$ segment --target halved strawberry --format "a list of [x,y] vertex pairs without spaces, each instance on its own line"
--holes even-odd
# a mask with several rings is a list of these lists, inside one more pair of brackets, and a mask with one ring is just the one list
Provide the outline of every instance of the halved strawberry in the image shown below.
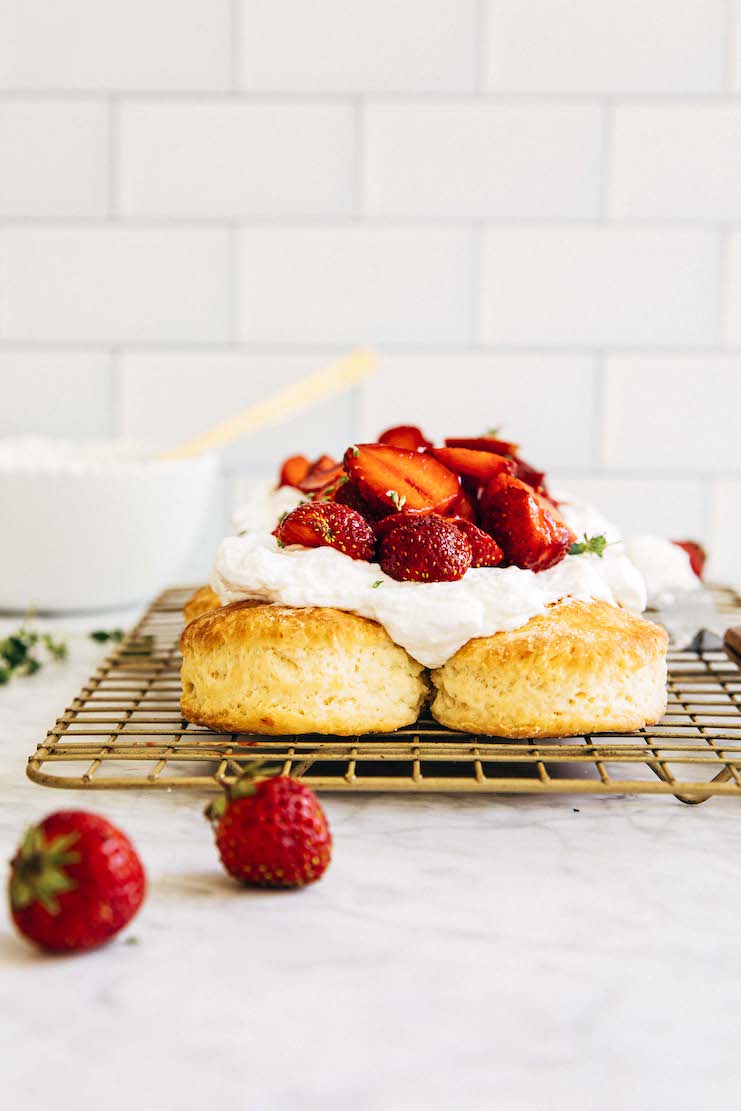
[[493,452],[502,455],[515,455],[519,449],[518,444],[487,436],[473,438],[445,438],[445,446],[451,448],[464,448],[473,450]]
[[428,451],[433,456],[450,470],[459,475],[476,479],[482,482],[488,481],[497,473],[514,473],[516,467],[513,461],[495,453],[487,451],[479,451],[466,448],[433,448]]
[[279,482],[279,486],[288,486],[298,488],[300,483],[307,475],[311,466],[309,460],[303,455],[296,455],[288,458],[283,462],[280,473]]
[[564,558],[575,538],[563,522],[559,521],[534,491],[523,482],[511,475],[499,474],[493,478],[482,493],[480,507],[482,528],[498,542],[508,562],[522,568],[541,571],[553,566]]
[[432,443],[428,440],[417,426],[402,426],[390,427],[379,436],[378,442],[390,446],[413,451],[432,447]]
[[450,521],[436,514],[417,516],[401,515],[402,522],[386,534],[380,542],[379,561],[384,572],[398,581],[435,582],[451,582],[461,579],[470,566],[472,558],[472,547],[467,537]]
[[299,485],[299,489],[306,493],[313,493],[326,488],[338,479],[343,472],[342,464],[337,462],[328,455],[321,455],[311,466],[308,472]]
[[314,502],[299,506],[285,516],[273,533],[282,546],[299,545],[310,548],[331,547],[357,560],[372,561],[375,555],[375,537],[369,525],[360,514],[347,506],[330,502]]
[[690,540],[674,540],[672,543],[686,552],[689,558],[692,571],[700,579],[702,579],[705,565],[707,558],[707,554],[704,548],[699,542]]
[[442,512],[451,505],[459,493],[459,481],[455,475],[430,455],[379,444],[364,444],[350,447],[344,455],[344,466],[349,477],[361,494],[372,506],[387,510],[426,509]]
[[505,556],[502,550],[493,538],[473,523],[460,517],[448,519],[469,539],[472,549],[472,567],[491,567],[499,565]]

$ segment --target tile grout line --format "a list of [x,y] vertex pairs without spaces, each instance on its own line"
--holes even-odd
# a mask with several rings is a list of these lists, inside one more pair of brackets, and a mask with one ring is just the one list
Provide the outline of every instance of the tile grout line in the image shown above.
[[229,71],[228,82],[230,93],[239,93],[241,89],[242,65],[243,64],[242,51],[243,16],[241,0],[230,0],[229,5],[228,31],[229,37],[228,65]]
[[111,437],[116,438],[122,436],[122,424],[121,401],[122,395],[121,372],[121,356],[122,352],[120,346],[114,345],[109,348],[109,396]]
[[107,101],[107,122],[108,126],[107,147],[107,220],[113,222],[117,221],[120,217],[119,188],[120,166],[120,102],[117,96],[108,96]]
[[705,539],[711,553],[714,554],[716,550],[715,523],[715,507],[717,482],[721,475],[706,475],[701,480],[701,485],[703,513],[703,519],[702,523],[705,535]]
[[471,287],[469,301],[469,351],[475,348],[482,334],[484,299],[484,224],[477,222],[472,225],[471,232],[471,256],[470,277]]
[[367,135],[364,103],[362,97],[354,97],[353,102],[353,110],[352,185],[352,203],[351,210],[353,223],[362,220],[365,207],[365,196],[364,177],[366,165],[366,147]]
[[716,233],[716,248],[717,252],[716,267],[716,301],[715,342],[718,347],[724,348],[724,337],[728,322],[727,318],[728,302],[727,291],[730,269],[730,251],[731,229],[727,223],[718,225]]
[[[614,103],[667,105],[678,104],[741,105],[741,90],[685,92],[662,92],[623,90],[600,91],[488,90],[474,91],[422,89],[416,90],[394,90],[366,89],[359,93],[354,90],[320,89],[295,90],[243,89],[240,84],[236,87],[183,88],[173,89],[110,87],[91,88],[0,88],[0,100],[36,100],[41,101],[98,100],[114,97],[135,101],[148,100],[161,103],[196,100],[225,102],[239,100],[270,104],[347,102],[360,95],[366,100],[403,105],[468,102],[493,105],[528,104],[547,106],[596,104],[608,100]],[[229,68],[229,83],[231,79],[231,62]]]
[[[204,354],[237,350],[243,354],[287,356],[296,355],[330,355],[346,352],[348,344],[330,339],[289,342],[246,339],[236,345],[226,340],[182,340],[166,338],[141,340],[134,337],[116,341],[128,350],[139,354],[162,353],[180,354],[190,352]],[[373,345],[379,352],[396,357],[500,357],[509,359],[560,356],[588,359],[595,351],[594,344],[542,344],[478,343],[471,345],[464,342],[427,344],[419,342],[404,343],[379,341]],[[643,343],[605,345],[604,351],[621,356],[641,356],[646,358],[727,356],[731,360],[741,360],[741,343],[696,345]],[[86,353],[108,351],[113,341],[109,338],[39,339],[5,337],[0,340],[0,351],[60,351]]]
[[[560,217],[552,219],[536,218],[493,218],[480,221],[485,228],[493,232],[552,231],[577,232],[602,228],[619,233],[630,232],[662,234],[704,229],[710,234],[718,227],[718,221],[711,218],[622,219],[610,220],[607,226],[601,216],[586,216],[582,218]],[[353,215],[255,215],[236,218],[231,213],[212,216],[136,217],[126,221],[126,226],[141,229],[168,229],[177,230],[220,229],[232,222],[246,229],[258,228],[298,230],[309,229],[343,230],[353,226]],[[467,232],[471,225],[468,215],[463,213],[459,218],[406,215],[377,217],[364,213],[364,225],[372,229],[391,231],[436,231]],[[96,216],[0,216],[0,228],[11,228],[41,230],[60,227],[81,230],[95,229],[105,225],[107,219]]]
[[227,280],[228,311],[227,330],[229,348],[234,349],[239,344],[240,332],[241,297],[241,259],[242,249],[239,224],[233,222],[228,226],[227,233],[228,237]]
[[592,418],[593,426],[592,470],[596,477],[603,475],[606,467],[605,450],[605,442],[607,427],[607,415],[606,404],[607,382],[606,353],[604,349],[594,350],[594,393]]
[[485,92],[486,82],[487,60],[488,5],[486,0],[477,0],[476,4],[474,26],[474,54],[473,59],[474,91],[480,95]]
[[615,107],[613,101],[607,101],[602,106],[602,146],[600,162],[601,175],[600,208],[600,219],[603,224],[609,224],[610,218],[611,181],[613,167],[614,153]]
[[735,72],[735,49],[737,30],[737,21],[739,16],[737,3],[733,0],[725,0],[723,36],[724,42],[723,75],[721,85],[722,94],[726,96],[734,96],[733,88]]

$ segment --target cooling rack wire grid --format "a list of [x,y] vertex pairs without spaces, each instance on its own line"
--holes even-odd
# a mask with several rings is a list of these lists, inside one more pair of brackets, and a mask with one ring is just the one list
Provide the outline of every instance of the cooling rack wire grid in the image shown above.
[[[687,803],[699,803],[715,795],[741,795],[741,672],[714,635],[702,634],[688,650],[669,652],[668,709],[660,724],[633,734],[582,735],[560,740],[514,741],[474,736],[445,729],[428,716],[395,733],[348,737],[300,736],[265,737],[223,734],[188,723],[180,715],[180,659],[177,645],[182,626],[182,605],[194,588],[168,588],[153,602],[136,627],[90,679],[28,760],[27,775],[36,783],[49,787],[87,789],[215,789],[236,778],[245,764],[263,757],[320,791],[575,794],[670,794]],[[715,606],[728,617],[728,625],[741,625],[741,595],[728,586],[710,586]]]

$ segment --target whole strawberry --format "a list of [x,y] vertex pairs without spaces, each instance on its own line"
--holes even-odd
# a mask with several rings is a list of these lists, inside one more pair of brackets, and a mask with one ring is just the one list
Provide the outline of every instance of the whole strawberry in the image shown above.
[[11,862],[9,893],[11,915],[19,931],[42,948],[57,952],[86,950],[106,942],[133,918],[144,898],[146,881],[142,864],[132,844],[122,832],[101,816],[83,811],[59,811],[50,815],[39,824],[28,829]]
[[400,522],[385,532],[380,542],[380,563],[382,570],[392,578],[401,581],[436,582],[456,581],[463,577],[472,563],[472,546],[470,540],[451,521],[433,513],[424,516],[399,514]]
[[227,795],[208,808],[207,815],[215,824],[216,843],[225,870],[244,885],[275,888],[303,886],[320,879],[331,859],[332,840],[325,815],[314,793],[297,780],[284,776],[255,779],[255,773],[248,771],[231,788]]

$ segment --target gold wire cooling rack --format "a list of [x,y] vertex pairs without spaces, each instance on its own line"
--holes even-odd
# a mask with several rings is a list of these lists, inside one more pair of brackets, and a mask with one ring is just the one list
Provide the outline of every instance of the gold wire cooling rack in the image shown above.
[[[177,644],[182,625],[181,607],[193,588],[171,588],[157,598],[134,629],[89,681],[29,759],[27,773],[34,782],[50,787],[92,789],[214,789],[235,779],[244,765],[260,756],[321,791],[582,794],[668,793],[687,803],[701,802],[715,794],[741,796],[741,673],[716,638],[703,633],[687,651],[670,651],[668,709],[660,724],[637,733],[588,735],[559,740],[515,741],[478,737],[446,729],[429,717],[395,733],[349,737],[295,736],[273,737],[221,734],[186,722],[179,714],[180,662]],[[741,595],[727,587],[712,587],[713,600],[731,625],[741,623]]]

